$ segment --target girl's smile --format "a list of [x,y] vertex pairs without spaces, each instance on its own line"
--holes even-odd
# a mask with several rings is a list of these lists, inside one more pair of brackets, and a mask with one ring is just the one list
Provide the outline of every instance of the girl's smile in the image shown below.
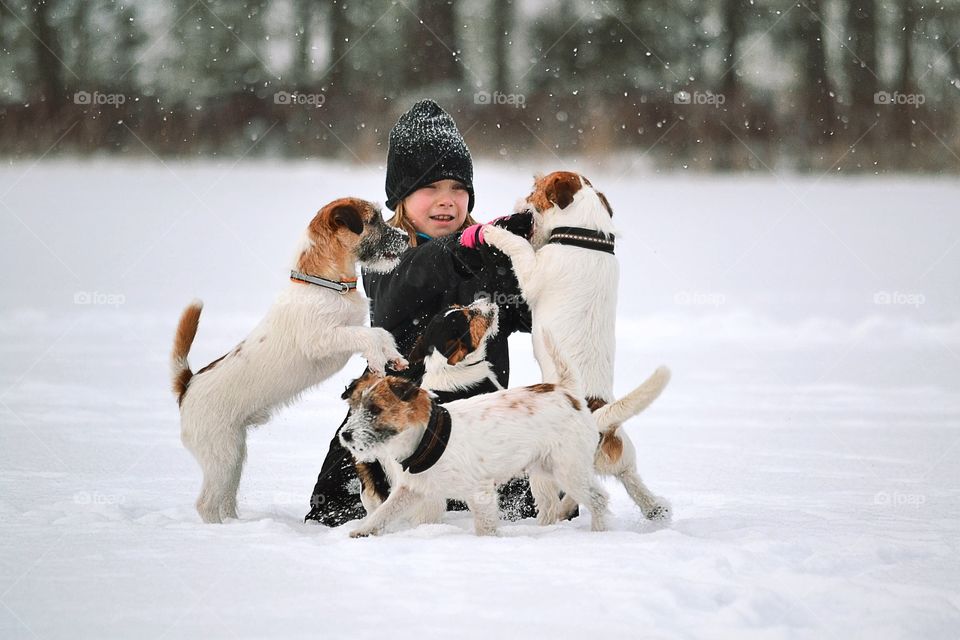
[[449,235],[457,231],[465,223],[469,201],[469,194],[464,185],[457,180],[445,179],[433,183],[416,190],[404,200],[404,209],[410,221],[418,231],[432,237],[440,237]]

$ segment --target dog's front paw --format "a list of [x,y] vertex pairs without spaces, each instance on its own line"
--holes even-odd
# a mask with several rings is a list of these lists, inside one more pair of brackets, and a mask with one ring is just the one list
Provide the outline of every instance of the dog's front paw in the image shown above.
[[397,353],[397,356],[391,359],[389,362],[391,368],[396,371],[402,371],[407,369],[409,365],[408,361]]
[[373,531],[362,528],[350,532],[349,536],[353,539],[362,538],[368,537],[374,535]]
[[645,517],[649,520],[657,522],[662,522],[669,521],[672,515],[670,505],[665,502],[658,503],[644,513]]
[[378,353],[368,353],[363,355],[367,362],[367,366],[377,377],[382,377],[386,375],[385,368],[388,360]]
[[483,242],[499,248],[503,240],[505,235],[511,235],[510,232],[490,224],[488,224],[481,227]]

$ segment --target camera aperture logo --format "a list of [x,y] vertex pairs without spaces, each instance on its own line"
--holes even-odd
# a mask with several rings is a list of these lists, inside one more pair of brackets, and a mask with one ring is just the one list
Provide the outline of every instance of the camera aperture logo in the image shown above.
[[102,93],[98,91],[89,92],[87,91],[76,91],[73,96],[73,100],[74,104],[88,106],[112,106],[117,108],[125,103],[127,99],[125,95],[120,93]]
[[896,291],[891,292],[887,291],[879,291],[874,294],[873,299],[874,304],[881,305],[888,305],[911,306],[918,308],[925,303],[925,296],[921,293],[908,293]]
[[110,306],[117,308],[125,304],[125,295],[118,293],[109,293],[94,291],[78,291],[74,293],[73,300],[74,304],[88,306]]
[[874,94],[874,104],[878,105],[893,106],[912,106],[917,109],[927,101],[924,94],[903,93],[896,91],[892,92],[880,91]]
[[507,294],[500,292],[494,292],[478,291],[474,296],[474,301],[482,300],[493,303],[499,306],[510,305],[518,305],[527,304],[523,295],[515,293]]
[[295,92],[279,91],[274,94],[274,104],[289,106],[310,106],[318,108],[324,105],[326,98],[325,94],[321,93],[305,93]]
[[674,93],[673,100],[674,104],[681,105],[708,105],[718,109],[724,104],[726,100],[724,94],[709,92],[700,92],[698,91],[690,92],[682,90]]
[[511,93],[507,94],[497,91],[491,92],[481,91],[474,94],[474,103],[478,105],[508,105],[517,108],[525,108],[526,98],[524,94],[515,94]]

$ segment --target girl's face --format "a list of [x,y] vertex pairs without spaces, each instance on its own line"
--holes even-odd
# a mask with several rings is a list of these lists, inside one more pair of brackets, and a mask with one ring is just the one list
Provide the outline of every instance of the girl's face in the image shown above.
[[449,235],[460,229],[466,219],[469,200],[469,194],[463,184],[455,180],[446,179],[438,181],[416,190],[404,199],[404,208],[406,215],[417,231],[433,237],[441,237]]

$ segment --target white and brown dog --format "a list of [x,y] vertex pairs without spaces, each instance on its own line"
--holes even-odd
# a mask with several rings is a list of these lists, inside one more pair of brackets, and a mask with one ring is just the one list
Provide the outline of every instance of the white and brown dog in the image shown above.
[[[454,304],[442,310],[432,318],[408,355],[409,365],[399,376],[412,382],[431,393],[438,403],[446,403],[460,398],[503,390],[486,358],[487,342],[497,334],[499,327],[499,307],[486,299],[480,299],[466,306]],[[400,467],[378,458],[378,465],[358,460],[355,465],[361,484],[361,502],[369,515],[389,497],[389,487],[397,486]],[[446,499],[439,498],[434,500],[424,500],[419,509],[409,512],[409,522],[413,525],[439,522],[446,506]],[[341,397],[353,407],[359,403],[360,394],[382,378],[368,369],[362,376],[352,381],[346,388]]]
[[389,331],[364,326],[368,319],[368,302],[356,289],[356,261],[372,270],[390,270],[408,246],[406,234],[385,224],[376,205],[356,198],[342,198],[323,207],[310,222],[295,258],[289,286],[248,336],[230,352],[193,374],[186,360],[198,327],[202,303],[196,300],[183,311],[176,332],[171,359],[173,389],[180,407],[182,440],[203,469],[203,484],[196,506],[203,521],[210,523],[237,517],[236,500],[246,449],[247,428],[267,423],[272,412],[295,401],[302,392],[330,377],[344,366],[352,354],[361,353],[372,370],[383,373],[388,362],[398,369],[406,365]]
[[[558,376],[550,357],[545,357],[544,332],[550,331],[579,374],[590,409],[594,411],[613,403],[613,382],[616,311],[619,265],[614,253],[615,230],[609,201],[586,178],[571,172],[556,172],[536,179],[533,191],[519,207],[533,214],[534,224],[530,242],[504,229],[488,225],[483,228],[484,241],[510,256],[519,285],[532,313],[534,354],[540,366],[545,381],[554,381]],[[642,384],[598,419],[602,437],[596,453],[596,469],[600,474],[617,477],[648,519],[665,519],[669,517],[669,505],[649,491],[637,473],[635,448],[623,429],[602,427],[614,416],[622,421],[643,410],[657,397],[669,381],[670,373],[666,367],[660,367]],[[564,512],[572,511],[573,503],[565,499]]]
[[351,396],[351,415],[340,433],[340,441],[360,460],[378,459],[394,468],[395,485],[388,498],[351,533],[352,538],[373,535],[427,503],[448,498],[465,500],[474,516],[477,535],[494,535],[499,523],[496,486],[527,473],[542,523],[555,522],[560,508],[558,487],[591,510],[593,530],[604,530],[608,498],[592,468],[597,439],[595,421],[581,395],[576,375],[566,364],[545,335],[547,352],[553,356],[558,377],[556,384],[542,384],[494,392],[440,405],[431,393],[404,379],[391,376],[361,383]]

